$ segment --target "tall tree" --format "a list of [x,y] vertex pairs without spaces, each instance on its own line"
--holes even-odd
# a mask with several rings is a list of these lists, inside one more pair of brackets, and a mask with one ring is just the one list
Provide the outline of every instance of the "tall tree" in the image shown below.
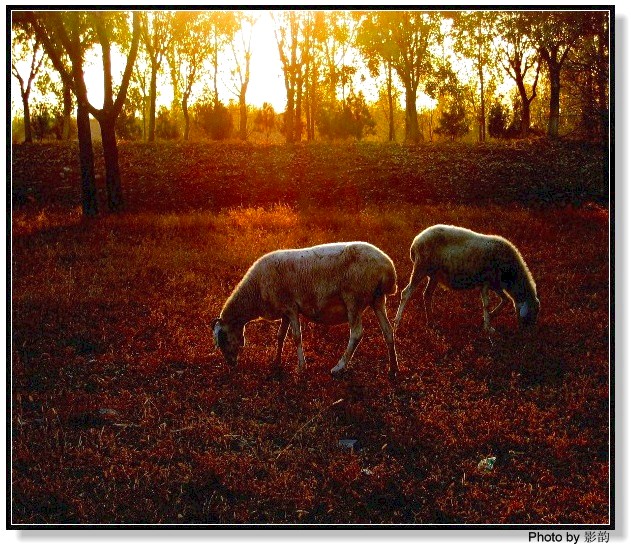
[[[133,12],[132,17],[123,12],[95,12],[87,13],[75,12],[48,12],[41,14],[31,13],[31,21],[48,55],[64,81],[73,89],[78,101],[78,130],[81,143],[91,142],[88,113],[92,114],[100,124],[106,175],[107,202],[111,212],[122,209],[123,203],[115,127],[117,118],[123,106],[138,47],[140,32],[140,17],[138,12]],[[84,54],[87,48],[87,42],[83,42],[83,36],[88,36],[89,43],[97,42],[102,54],[104,97],[103,107],[99,110],[89,102],[83,68]],[[113,81],[111,59],[111,48],[117,41],[130,43],[125,69],[115,99]],[[71,61],[71,73],[67,72],[62,57],[63,51]],[[128,19],[132,18],[132,32],[128,33]],[[89,155],[89,150],[81,147],[81,155]],[[89,169],[88,159],[83,168]],[[97,210],[97,203],[89,210]],[[91,165],[93,153],[90,149]]]
[[[12,38],[11,69],[12,75],[19,81],[23,109],[24,131],[25,135],[24,139],[25,143],[31,143],[33,139],[32,134],[29,100],[33,82],[41,68],[45,57],[45,54],[38,39],[33,32],[29,25],[22,22],[19,19],[12,24]],[[19,65],[26,63],[29,67],[26,76],[20,73]]]
[[[150,123],[150,110],[151,112],[149,91],[151,78],[151,73],[149,66],[148,55],[144,56],[138,55],[133,71],[129,91],[129,99],[136,104],[136,108],[140,110],[142,121],[142,137],[144,142],[149,141],[148,134]],[[155,133],[155,113],[153,125]]]
[[[108,204],[110,211],[117,211],[122,208],[123,202],[116,136],[116,121],[123,108],[129,83],[137,53],[141,30],[139,12],[134,12],[132,16],[132,32],[129,31],[128,23],[129,15],[122,12],[92,12],[91,17],[102,53],[104,96],[104,101],[102,109],[97,109],[89,104],[90,111],[100,124],[103,152],[105,164],[107,197]],[[111,57],[111,46],[119,41],[123,44],[130,44],[128,51],[126,65],[118,91],[114,99],[114,92]]]
[[275,35],[282,67],[287,98],[285,117],[285,136],[288,143],[301,141],[302,127],[301,119],[304,76],[309,54],[309,45],[304,36],[304,24],[308,19],[308,14],[302,11],[289,10],[270,13],[275,24]]
[[326,91],[331,108],[335,108],[337,101],[337,93],[339,88],[343,90],[340,99],[343,104],[348,95],[345,90],[346,85],[350,80],[355,71],[355,67],[347,62],[349,53],[354,46],[355,38],[355,23],[346,11],[330,11],[328,12],[318,12],[315,26],[319,52],[322,58],[325,74],[324,80]]
[[174,20],[174,39],[167,58],[174,87],[174,94],[180,105],[184,119],[183,139],[188,142],[190,133],[190,124],[189,103],[195,84],[203,74],[205,60],[210,57],[212,50],[210,37],[211,29],[210,14],[206,12],[178,11]]
[[565,68],[569,92],[580,111],[582,129],[588,139],[605,139],[608,133],[609,69],[609,17],[607,11],[593,11],[588,14],[584,27],[584,34],[573,54],[567,62]]
[[248,138],[247,123],[247,112],[246,97],[250,76],[251,52],[251,46],[252,32],[256,20],[255,16],[242,12],[238,12],[239,31],[236,35],[236,40],[231,42],[232,52],[234,60],[234,66],[232,70],[232,84],[233,90],[238,99],[240,111],[240,124],[239,129],[240,139],[244,141]]
[[395,96],[393,84],[393,69],[391,57],[392,49],[386,45],[379,43],[385,38],[380,35],[376,41],[370,36],[371,28],[370,22],[366,20],[367,12],[355,12],[354,16],[359,23],[364,22],[362,26],[357,28],[356,45],[360,50],[367,62],[369,71],[375,79],[381,74],[381,66],[384,70],[384,80],[385,92],[380,92],[380,96],[385,95],[387,101],[389,129],[388,141],[392,142],[396,140],[395,131]]
[[90,217],[98,214],[98,208],[95,181],[94,156],[91,135],[87,93],[83,66],[85,53],[94,44],[94,36],[87,22],[87,16],[78,12],[14,12],[13,16],[30,24],[52,63],[59,74],[65,86],[73,91],[77,99],[77,119],[83,214]]
[[63,111],[62,120],[62,141],[69,141],[71,138],[71,114],[73,106],[73,99],[72,88],[64,82],[62,82]]
[[157,76],[173,39],[173,23],[174,13],[170,11],[143,11],[141,17],[141,36],[145,51],[148,57],[150,67],[149,102],[148,142],[153,143],[155,139],[157,88]]
[[[501,62],[507,74],[515,81],[521,104],[521,118],[519,126],[519,133],[522,138],[527,136],[531,126],[530,105],[537,95],[537,86],[541,65],[539,57],[531,37],[530,21],[524,12],[500,12],[497,24],[499,40],[498,45],[498,50]],[[530,73],[535,74],[531,83],[526,81]]]
[[56,118],[60,121],[55,123],[57,128],[56,133],[61,140],[68,141],[72,138],[71,133],[71,116],[74,105],[72,89],[60,78],[47,55],[45,58],[41,72],[36,84],[36,89],[43,95],[53,94],[55,97],[55,104],[62,107],[54,110]]
[[210,54],[210,60],[213,67],[213,85],[214,101],[216,105],[220,103],[219,99],[218,84],[218,75],[220,67],[221,55],[227,46],[230,46],[235,35],[240,29],[240,20],[238,16],[238,12],[232,11],[213,11],[208,13],[207,17],[210,27],[210,38],[211,43]]
[[418,144],[424,140],[420,129],[416,104],[419,87],[434,71],[434,58],[430,48],[438,39],[441,17],[437,12],[409,11],[373,11],[357,14],[360,19],[358,43],[367,59],[377,57],[386,60],[399,77],[405,89],[406,141]]
[[543,12],[529,12],[526,16],[530,18],[532,36],[535,41],[537,49],[547,69],[550,86],[549,113],[547,134],[551,138],[557,138],[559,134],[560,113],[561,75],[565,63],[570,53],[577,42],[584,34],[584,23],[587,16],[585,12],[567,11],[547,11]]
[[312,98],[317,98],[317,86],[321,90],[323,118],[339,116],[346,106],[349,99],[355,92],[352,85],[356,69],[354,65],[353,52],[355,46],[356,28],[356,20],[346,11],[335,10],[326,12],[321,11],[315,12],[315,19],[313,27],[314,39],[312,46],[314,49],[310,56],[312,74],[316,74],[320,78],[313,81],[308,93],[314,92]]
[[463,55],[472,60],[475,69],[477,73],[479,84],[479,111],[478,115],[479,141],[483,142],[486,138],[486,90],[487,66],[492,58],[491,46],[495,33],[495,23],[496,12],[490,12],[479,10],[473,10],[455,13],[453,17],[454,22],[453,29],[455,37],[456,49]]

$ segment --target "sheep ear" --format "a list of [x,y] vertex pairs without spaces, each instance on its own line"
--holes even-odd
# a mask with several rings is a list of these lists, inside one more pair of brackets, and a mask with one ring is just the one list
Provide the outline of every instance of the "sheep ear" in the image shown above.
[[221,319],[217,318],[211,321],[211,325],[213,332],[216,347],[220,347],[220,336],[224,334],[220,323]]

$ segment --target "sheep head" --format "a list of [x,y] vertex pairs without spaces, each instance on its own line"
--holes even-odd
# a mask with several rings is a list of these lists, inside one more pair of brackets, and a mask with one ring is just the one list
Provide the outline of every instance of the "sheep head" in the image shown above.
[[221,351],[228,365],[234,367],[237,365],[237,359],[240,349],[244,344],[244,327],[231,325],[226,323],[219,318],[211,321],[215,344]]
[[531,326],[536,323],[540,307],[539,299],[535,297],[533,299],[518,305],[518,317],[520,328],[526,328]]

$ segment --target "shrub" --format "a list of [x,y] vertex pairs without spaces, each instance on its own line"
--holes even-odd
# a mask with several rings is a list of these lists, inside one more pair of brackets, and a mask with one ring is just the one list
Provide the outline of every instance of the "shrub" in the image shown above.
[[510,117],[509,109],[500,102],[494,102],[489,110],[488,129],[490,137],[497,138],[502,138],[506,136],[508,125],[508,121]]
[[318,118],[318,130],[321,135],[330,139],[346,139],[350,137],[354,137],[359,141],[366,135],[374,133],[375,122],[372,117],[369,111],[362,93],[361,92],[357,95],[351,93],[344,103],[338,107],[337,111],[332,111],[328,108],[321,109]]
[[156,118],[156,136],[161,139],[172,140],[176,140],[180,138],[180,130],[174,114],[165,107],[161,107],[158,112]]
[[219,102],[212,103],[199,103],[194,106],[194,118],[195,122],[204,132],[209,137],[215,140],[229,139],[232,135],[233,127],[232,117],[229,109]]
[[448,136],[452,140],[453,140],[466,134],[469,130],[469,125],[466,119],[466,111],[464,107],[461,103],[454,103],[442,112],[440,119],[439,125],[435,130],[435,134]]

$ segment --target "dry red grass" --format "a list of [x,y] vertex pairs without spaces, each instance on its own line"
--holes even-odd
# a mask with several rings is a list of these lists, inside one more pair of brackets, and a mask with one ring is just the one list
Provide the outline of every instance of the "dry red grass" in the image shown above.
[[[15,523],[303,523],[592,524],[609,522],[609,304],[608,211],[599,205],[559,206],[412,204],[369,199],[360,209],[322,205],[243,207],[213,211],[174,208],[170,212],[152,201],[148,209],[83,222],[76,208],[31,206],[13,214],[12,427],[12,518]],[[303,324],[308,369],[298,381],[292,375],[297,357],[290,339],[285,346],[285,378],[271,379],[276,324],[250,323],[239,366],[231,371],[215,351],[208,323],[251,263],[268,250],[343,240],[369,240],[395,260],[401,287],[410,275],[409,246],[416,232],[433,223],[452,223],[504,235],[518,245],[536,280],[542,306],[538,325],[531,334],[518,334],[514,312],[504,313],[495,323],[497,334],[491,341],[483,333],[479,292],[435,293],[436,324],[425,327],[419,296],[410,302],[396,338],[401,372],[395,385],[386,378],[386,347],[372,312],[365,315],[364,337],[343,380],[332,380],[329,372],[347,344],[348,328]],[[171,189],[173,206],[189,203],[190,187]],[[476,467],[481,457],[498,456],[493,473],[480,474]],[[338,447],[339,438],[357,438],[363,449],[353,454]],[[393,317],[400,295],[395,295],[388,305]]]

